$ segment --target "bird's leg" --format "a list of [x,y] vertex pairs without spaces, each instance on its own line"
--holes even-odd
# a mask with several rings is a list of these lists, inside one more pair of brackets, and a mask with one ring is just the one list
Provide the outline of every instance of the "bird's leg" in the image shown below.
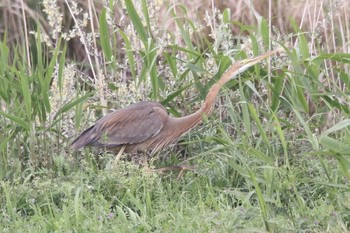
[[184,171],[189,170],[194,170],[195,168],[194,166],[180,165],[172,165],[174,166],[170,166],[161,168],[155,170],[156,172],[160,172],[169,171],[178,170],[180,171],[177,177],[177,179],[180,179],[182,176],[184,172]]
[[147,152],[145,152],[142,154],[141,163],[143,164],[143,168],[146,173],[151,173],[155,171],[153,169],[149,167],[148,162]]
[[115,161],[118,162],[120,160],[121,156],[123,153],[125,149],[125,146],[122,146],[119,151],[116,157]]
[[142,155],[142,157],[141,161],[144,166],[144,168],[148,168],[148,166],[147,155],[145,151]]

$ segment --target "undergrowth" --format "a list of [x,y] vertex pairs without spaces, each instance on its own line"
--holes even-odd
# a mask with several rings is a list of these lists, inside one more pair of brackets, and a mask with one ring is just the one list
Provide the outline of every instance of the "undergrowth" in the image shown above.
[[[160,6],[155,1],[109,1],[99,13],[94,12],[94,3],[90,2],[86,11],[72,1],[65,1],[61,7],[54,1],[43,1],[39,8],[44,14],[51,28],[46,28],[38,21],[34,23],[22,22],[25,40],[18,40],[16,46],[8,41],[11,35],[3,34],[0,45],[0,223],[2,232],[275,232],[348,232],[350,223],[349,154],[349,66],[350,60],[348,39],[350,30],[344,21],[331,31],[336,49],[331,49],[312,33],[305,32],[291,19],[288,23],[294,32],[283,36],[271,30],[272,22],[257,16],[257,26],[244,25],[232,20],[230,8],[220,11],[214,8],[205,13],[206,26],[191,20],[185,5],[164,5],[168,28],[160,26],[157,15]],[[183,116],[197,110],[210,87],[234,61],[257,55],[274,48],[282,48],[283,52],[246,72],[223,88],[212,115],[204,117],[204,122],[171,147],[163,150],[148,161],[151,167],[157,168],[175,164],[194,166],[179,179],[177,172],[151,173],[125,154],[123,160],[116,162],[114,154],[93,149],[72,152],[69,146],[72,139],[110,109],[119,108],[141,100],[159,100],[173,116]],[[86,56],[75,63],[70,47],[78,42]],[[211,34],[200,39],[201,43],[194,39],[203,27],[210,27]],[[127,17],[116,21],[113,16],[117,4]],[[240,28],[239,39],[230,32],[233,23]],[[64,26],[66,13],[72,20],[70,29]]]

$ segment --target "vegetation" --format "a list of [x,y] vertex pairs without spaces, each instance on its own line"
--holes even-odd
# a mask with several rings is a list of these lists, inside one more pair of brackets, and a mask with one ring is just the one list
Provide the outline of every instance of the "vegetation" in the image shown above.
[[[286,20],[283,35],[273,28],[273,22],[255,14],[256,24],[247,25],[232,20],[232,9],[206,9],[203,22],[197,22],[184,4],[161,4],[156,1],[109,1],[105,5],[96,3],[80,4],[70,1],[44,0],[40,3],[27,1],[12,8],[3,0],[0,5],[2,34],[0,44],[0,226],[1,232],[347,232],[350,228],[350,177],[349,112],[350,59],[349,50],[350,27],[347,16],[342,14],[342,5],[332,5],[328,8],[308,8],[305,12],[322,12],[324,25],[304,31],[294,19]],[[226,86],[217,102],[216,111],[174,146],[161,152],[149,161],[151,166],[158,168],[175,164],[191,165],[196,168],[177,179],[178,172],[150,173],[127,155],[117,163],[114,154],[88,149],[75,152],[68,147],[72,139],[110,109],[122,107],[140,100],[156,100],[162,102],[173,116],[185,115],[198,109],[208,89],[234,61],[275,48],[282,48],[283,52],[265,63],[256,66]],[[320,22],[316,14],[304,14],[314,16],[308,22]],[[232,34],[232,25],[237,33]]]

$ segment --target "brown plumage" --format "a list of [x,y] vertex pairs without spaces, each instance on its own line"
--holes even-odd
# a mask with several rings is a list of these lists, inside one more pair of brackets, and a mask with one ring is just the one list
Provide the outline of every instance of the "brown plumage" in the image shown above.
[[122,148],[127,152],[147,151],[149,150],[153,153],[167,146],[175,141],[184,134],[200,123],[203,115],[208,115],[212,110],[216,98],[222,86],[229,81],[253,65],[277,52],[271,51],[254,58],[236,62],[224,74],[210,89],[201,108],[192,114],[178,118],[169,116],[164,106],[157,102],[148,101],[136,103],[108,114],[97,121],[96,124],[87,129],[72,142],[72,149],[79,149],[86,146],[102,147],[111,150],[118,151]]

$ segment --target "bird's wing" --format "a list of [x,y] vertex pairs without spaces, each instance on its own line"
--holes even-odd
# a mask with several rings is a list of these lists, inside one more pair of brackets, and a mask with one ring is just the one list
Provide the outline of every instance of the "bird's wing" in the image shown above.
[[87,145],[112,147],[127,144],[133,144],[142,142],[158,133],[163,128],[166,118],[163,114],[167,114],[166,110],[163,106],[156,102],[141,102],[129,106],[129,107],[117,110],[109,114],[98,120],[91,130],[91,135],[93,139]]

